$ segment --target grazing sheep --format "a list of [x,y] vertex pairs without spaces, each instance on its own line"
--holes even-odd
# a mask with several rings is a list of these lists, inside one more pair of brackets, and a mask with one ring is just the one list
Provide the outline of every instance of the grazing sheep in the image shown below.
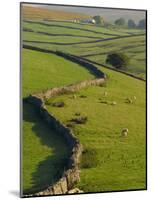
[[114,100],[111,104],[112,105],[116,105],[117,104]]
[[109,94],[105,91],[104,94],[105,97]]
[[124,128],[121,133],[121,136],[126,137],[128,134],[128,128]]
[[136,96],[134,96],[133,99],[136,100]]
[[73,95],[73,99],[76,99],[76,95]]

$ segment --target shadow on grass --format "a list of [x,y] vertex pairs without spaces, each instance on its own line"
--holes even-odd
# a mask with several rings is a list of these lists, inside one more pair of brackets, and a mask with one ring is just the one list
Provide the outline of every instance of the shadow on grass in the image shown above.
[[[69,149],[64,139],[60,136],[58,136],[56,132],[51,129],[52,128],[48,126],[48,124],[43,121],[35,107],[27,103],[23,103],[23,120],[27,122],[31,122],[33,124],[32,127],[33,134],[37,134],[35,135],[40,138],[41,145],[45,145],[50,148],[53,149],[53,155],[49,156],[44,160],[38,163],[38,165],[36,169],[36,171],[32,172],[32,187],[23,191],[24,194],[34,193],[42,190],[45,189],[60,178],[66,166],[67,161],[69,154]],[[28,159],[32,159],[32,155],[28,155]],[[30,141],[33,142],[35,141]]]

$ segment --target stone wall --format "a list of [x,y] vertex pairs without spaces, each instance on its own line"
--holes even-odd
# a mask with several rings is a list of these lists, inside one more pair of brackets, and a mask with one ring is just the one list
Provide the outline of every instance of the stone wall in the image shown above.
[[73,188],[74,184],[80,180],[80,173],[79,169],[80,157],[82,153],[83,148],[79,141],[75,136],[72,130],[55,118],[51,113],[47,111],[44,101],[45,99],[50,98],[54,96],[59,95],[66,93],[70,93],[78,91],[83,88],[94,85],[101,85],[105,83],[105,74],[98,69],[93,65],[79,59],[75,58],[75,57],[68,54],[65,54],[61,52],[55,52],[48,50],[43,49],[36,47],[32,47],[24,44],[24,48],[41,51],[47,53],[53,53],[75,62],[85,67],[89,70],[94,73],[96,77],[100,77],[98,79],[88,80],[82,81],[76,84],[72,84],[67,86],[62,87],[58,87],[46,90],[46,91],[30,95],[30,96],[25,99],[27,102],[33,104],[38,110],[44,121],[46,121],[60,136],[64,137],[68,144],[71,150],[71,153],[69,158],[68,159],[67,163],[67,167],[65,171],[62,175],[60,179],[55,183],[44,190],[34,194],[24,195],[24,197],[40,196],[49,195],[66,194],[69,190]]
[[54,96],[63,94],[75,92],[80,90],[80,89],[95,85],[99,85],[97,86],[104,84],[106,80],[103,78],[97,78],[99,79],[95,79],[82,81],[76,84],[72,84],[67,86],[62,87],[58,87],[46,90],[46,91],[34,94],[31,96],[35,96],[34,95],[45,99],[50,98]]
[[105,74],[96,67],[96,66],[85,60],[84,60],[81,58],[77,56],[72,55],[68,53],[64,53],[59,51],[54,51],[41,48],[29,45],[25,45],[24,43],[23,48],[39,51],[41,52],[54,54],[60,56],[64,58],[80,65],[83,67],[84,67],[97,77],[101,78],[105,78]]
[[44,93],[40,93],[32,95],[26,98],[26,102],[33,104],[40,113],[40,114],[45,122],[46,121],[60,136],[64,137],[68,144],[71,149],[71,154],[67,162],[67,168],[65,172],[63,173],[61,178],[55,183],[49,187],[47,189],[34,194],[28,195],[24,195],[25,197],[34,196],[53,195],[62,194],[66,194],[69,190],[73,188],[74,184],[80,180],[80,173],[79,169],[80,157],[82,153],[83,148],[79,141],[75,136],[73,132],[70,128],[67,127],[57,119],[49,112],[48,112],[44,103],[44,97],[45,97],[49,98],[53,96],[62,94],[66,92],[74,92],[79,90],[82,88],[87,87],[91,85],[100,85],[104,83],[105,79],[100,78],[102,79],[99,79],[83,81],[74,85],[71,85],[63,87],[53,88],[49,90],[48,90]]
[[74,184],[80,180],[79,169],[80,157],[82,153],[82,146],[79,141],[74,135],[71,129],[70,129],[63,124],[52,115],[47,110],[42,99],[37,96],[30,96],[25,100],[29,103],[33,104],[39,111],[44,121],[45,121],[59,134],[66,139],[66,140],[68,144],[71,149],[71,154],[67,162],[67,168],[60,179],[55,183],[49,187],[47,189],[34,194],[24,195],[24,197],[34,196],[49,195],[64,194],[68,192],[74,185]]

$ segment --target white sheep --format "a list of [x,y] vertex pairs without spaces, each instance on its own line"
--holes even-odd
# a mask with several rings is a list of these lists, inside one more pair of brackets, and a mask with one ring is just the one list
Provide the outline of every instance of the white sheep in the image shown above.
[[128,128],[123,128],[121,134],[121,136],[126,137],[128,134]]
[[76,99],[76,95],[73,95],[73,99]]
[[114,100],[111,104],[112,105],[116,105],[117,104]]
[[136,96],[134,96],[133,99],[136,100]]
[[104,94],[105,97],[109,94],[105,91]]

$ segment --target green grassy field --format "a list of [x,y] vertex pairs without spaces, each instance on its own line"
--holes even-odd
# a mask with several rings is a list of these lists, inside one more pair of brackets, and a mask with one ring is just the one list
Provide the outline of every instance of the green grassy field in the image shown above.
[[[60,120],[66,124],[73,118],[77,117],[76,113],[89,118],[86,124],[77,125],[73,125],[73,129],[75,134],[83,145],[85,150],[81,162],[80,171],[81,180],[76,186],[86,192],[94,192],[135,189],[141,189],[145,188],[145,161],[146,140],[145,135],[146,128],[145,109],[146,104],[145,93],[145,82],[130,77],[111,70],[97,66],[106,74],[108,78],[106,87],[93,86],[75,93],[76,98],[72,98],[72,95],[63,95],[50,99],[49,102],[64,101],[66,107],[58,108],[47,105],[48,110],[52,113]],[[93,25],[64,22],[44,21],[40,20],[33,23],[26,22],[22,22],[23,31],[22,32],[22,43],[51,50],[58,50],[66,53],[70,53],[99,63],[104,64],[110,68],[113,67],[105,63],[107,54],[111,52],[123,52],[131,58],[130,65],[124,70],[144,79],[146,75],[145,33],[143,30],[112,27],[105,28]],[[64,139],[57,136],[57,133],[52,130],[43,121],[33,106],[24,102],[23,107],[23,189],[24,193],[31,193],[42,190],[57,180],[63,171],[65,166],[66,159],[69,155],[69,149]],[[83,80],[96,78],[92,74],[83,67],[77,64],[55,55],[26,49],[22,49],[22,88],[23,98],[31,94],[43,91],[49,88],[57,87],[72,84]],[[129,132],[126,138],[121,137],[121,129],[128,128]],[[126,98],[134,98],[136,95],[136,100],[131,104],[126,103]],[[81,94],[87,98],[80,98]],[[117,104],[111,105],[114,100]],[[108,96],[103,96],[106,91]],[[35,32],[28,31],[30,29]],[[44,33],[38,33],[39,31]],[[46,35],[47,33],[52,35]],[[120,37],[128,36],[124,38]]]
[[38,113],[32,105],[25,103],[24,102],[23,109],[23,156],[22,160],[23,172],[22,176],[23,178],[23,194],[31,193],[40,191],[46,188],[60,178],[60,177],[63,172],[64,168],[66,165],[66,160],[69,155],[69,149],[64,139],[57,135],[54,131],[50,129],[47,124],[43,122]]
[[[24,193],[30,193],[34,192],[39,191],[46,187],[56,180],[64,168],[65,164],[63,161],[66,159],[69,150],[65,141],[61,138],[52,130],[46,125],[38,115],[35,110],[30,104],[24,103],[23,112],[23,189]],[[23,97],[25,97],[32,93],[41,91],[52,87],[66,85],[76,82],[81,80],[94,78],[94,76],[88,72],[85,68],[52,54],[43,53],[25,49],[22,50],[23,64],[23,83],[22,81],[23,89]]]
[[[71,98],[73,94],[69,95],[63,95],[50,99],[48,103],[62,101],[65,103],[65,107],[61,108],[57,108],[47,105],[48,110],[64,123],[68,124],[70,120],[76,117],[75,113],[79,113],[83,116],[87,116],[88,120],[86,124],[78,125],[74,125],[73,129],[75,134],[80,140],[83,145],[85,150],[90,150],[96,152],[97,158],[96,166],[81,167],[81,181],[78,185],[78,187],[86,192],[90,192],[111,191],[115,190],[138,189],[145,188],[145,172],[146,168],[145,163],[145,148],[146,150],[145,141],[145,84],[146,83],[109,70],[102,68],[104,72],[108,74],[109,79],[106,87],[101,87],[95,86],[84,89],[77,93],[75,93],[76,99]],[[82,165],[87,166],[87,162],[95,163],[94,155],[83,154]],[[121,130],[124,128],[128,128],[129,132],[126,138],[121,137]],[[126,103],[126,98],[132,98],[136,95],[136,100],[131,104]],[[111,101],[115,101],[118,105],[110,105]],[[108,101],[109,104],[101,103],[102,100]],[[80,98],[81,95],[85,95],[87,98]],[[107,97],[104,97],[104,92],[108,93]]]
[[[23,35],[22,35],[24,43],[43,48],[53,50],[57,50],[76,55],[86,58],[92,61],[98,62],[100,64],[104,64],[109,67],[112,67],[106,63],[106,58],[108,53],[115,52],[125,53],[130,59],[130,64],[123,70],[133,74],[136,76],[146,79],[145,75],[146,71],[146,58],[145,35],[145,31],[137,29],[119,28],[108,27],[108,28],[92,25],[67,22],[58,22],[52,21],[48,22],[44,21],[33,21],[31,22],[23,22],[23,28],[33,30],[34,32],[23,31]],[[124,38],[120,38],[124,36],[128,36]],[[39,31],[44,33],[38,33]],[[46,35],[47,33],[52,35]],[[103,39],[109,39],[104,41]]]
[[23,95],[24,97],[29,95],[30,94],[42,91],[43,90],[57,86],[61,86],[70,84],[82,80],[94,78],[95,77],[84,68],[79,65],[69,61],[65,60],[65,59],[55,55],[24,49],[23,50],[23,58],[22,62],[23,68]]

